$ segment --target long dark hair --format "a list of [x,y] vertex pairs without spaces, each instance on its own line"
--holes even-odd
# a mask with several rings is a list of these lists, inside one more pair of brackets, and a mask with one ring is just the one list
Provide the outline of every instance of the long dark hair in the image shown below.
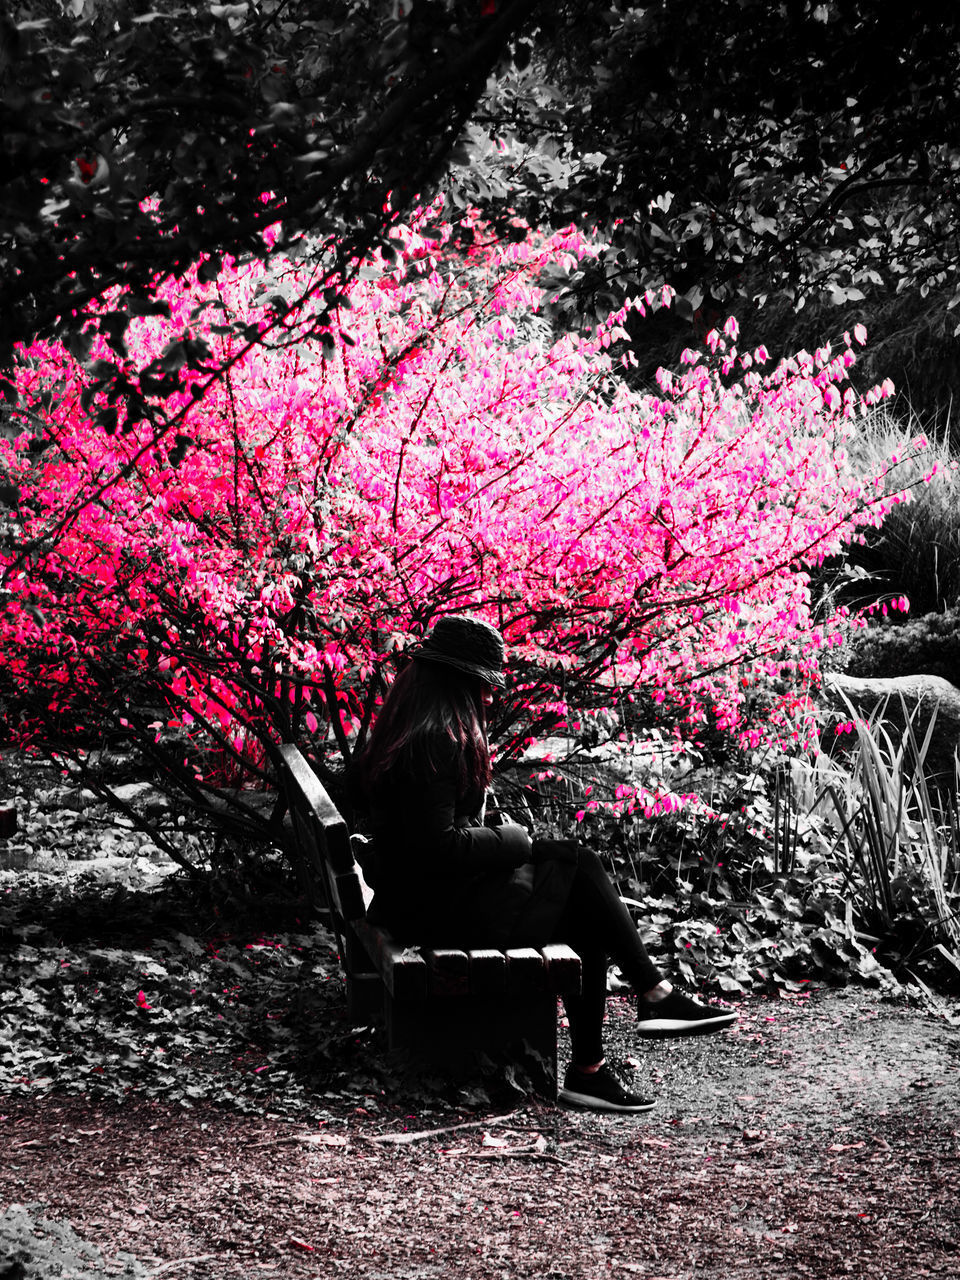
[[440,664],[421,660],[409,662],[394,680],[357,765],[358,780],[367,797],[376,786],[393,776],[415,780],[428,780],[437,773],[450,743],[456,752],[459,785],[465,790],[490,785],[491,763],[486,734],[481,682],[458,670]]

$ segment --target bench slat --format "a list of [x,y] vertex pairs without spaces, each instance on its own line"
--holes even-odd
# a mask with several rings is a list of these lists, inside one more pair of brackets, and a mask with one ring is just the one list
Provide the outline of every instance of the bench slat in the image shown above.
[[411,948],[401,948],[394,945],[393,949],[384,953],[384,983],[395,999],[405,1001],[424,1001],[427,997],[429,985],[429,968],[423,956]]
[[371,959],[381,973],[385,987],[396,998],[402,1000],[426,1000],[428,985],[428,969],[426,961],[417,950],[397,944],[385,930],[362,920],[356,922],[354,926],[357,935],[363,943]]
[[507,962],[508,978],[511,993],[525,993],[547,989],[547,967],[543,955],[533,947],[508,949],[505,953]]
[[427,964],[429,977],[429,991],[432,996],[445,997],[458,997],[467,995],[469,991],[469,958],[465,951],[444,948],[427,950],[423,953]]
[[301,793],[320,830],[320,836],[325,846],[321,852],[336,874],[352,871],[354,861],[347,826],[311,767],[295,746],[287,744],[280,748],[284,764],[295,784],[295,789]]
[[566,944],[548,944],[540,949],[546,963],[548,980],[551,988],[560,992],[569,991],[580,991],[582,976],[582,966],[579,954]]
[[495,949],[476,949],[468,952],[469,966],[469,989],[471,995],[482,996],[491,996],[502,995],[507,989],[507,961],[503,952]]
[[354,870],[350,872],[338,874],[333,882],[337,904],[337,908],[342,919],[352,923],[365,917],[366,907],[361,880]]

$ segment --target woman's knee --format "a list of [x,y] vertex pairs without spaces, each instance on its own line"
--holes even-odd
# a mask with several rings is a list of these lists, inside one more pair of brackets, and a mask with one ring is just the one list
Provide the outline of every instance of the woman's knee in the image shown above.
[[609,881],[609,877],[597,853],[588,845],[578,843],[578,870],[593,879],[602,878]]

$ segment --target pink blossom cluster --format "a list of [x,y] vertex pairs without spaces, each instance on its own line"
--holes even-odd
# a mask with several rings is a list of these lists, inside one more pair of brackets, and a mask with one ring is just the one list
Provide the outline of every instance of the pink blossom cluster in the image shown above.
[[[638,296],[586,335],[551,331],[544,271],[569,268],[594,250],[573,230],[504,243],[477,219],[469,246],[453,240],[436,207],[392,233],[394,251],[357,264],[344,299],[297,308],[240,358],[240,341],[222,322],[238,317],[266,332],[268,296],[305,293],[314,267],[307,260],[225,265],[216,284],[170,283],[162,289],[171,316],[137,318],[126,335],[131,367],[144,367],[190,326],[231,369],[194,400],[188,387],[176,405],[190,443],[183,456],[144,419],[107,434],[91,417],[90,368],[51,343],[22,352],[19,380],[23,434],[0,445],[0,466],[23,491],[17,541],[1,551],[0,670],[7,685],[43,696],[51,716],[102,703],[109,678],[121,723],[138,709],[138,687],[153,691],[152,731],[206,735],[242,756],[249,741],[313,735],[346,752],[403,650],[442,611],[475,611],[505,630],[520,705],[546,672],[555,683],[557,719],[569,712],[567,690],[585,688],[613,708],[638,687],[677,708],[693,726],[709,721],[751,743],[803,736],[821,650],[841,639],[844,616],[813,623],[808,570],[881,521],[892,500],[883,476],[858,476],[845,449],[864,407],[848,382],[861,334],[772,366],[763,347],[741,354],[732,320],[648,393],[630,387],[627,317],[670,299]],[[751,684],[783,679],[791,692],[749,715]],[[28,448],[39,423],[48,446],[39,456]],[[111,355],[95,343],[91,361]]]

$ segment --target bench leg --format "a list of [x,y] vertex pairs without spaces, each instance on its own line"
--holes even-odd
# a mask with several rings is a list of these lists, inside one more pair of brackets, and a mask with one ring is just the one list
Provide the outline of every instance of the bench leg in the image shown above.
[[382,1020],[384,1016],[384,1003],[386,992],[383,982],[379,974],[375,972],[356,972],[346,974],[348,1017],[353,1025],[368,1025]]
[[475,1073],[481,1054],[497,1062],[521,1062],[539,1094],[555,1101],[557,1092],[557,1000],[554,992],[540,992],[506,1002],[501,998],[457,997],[424,1001],[396,1000],[387,992],[385,1009],[388,1047],[395,1060],[415,1066],[437,1068],[453,1074]]

